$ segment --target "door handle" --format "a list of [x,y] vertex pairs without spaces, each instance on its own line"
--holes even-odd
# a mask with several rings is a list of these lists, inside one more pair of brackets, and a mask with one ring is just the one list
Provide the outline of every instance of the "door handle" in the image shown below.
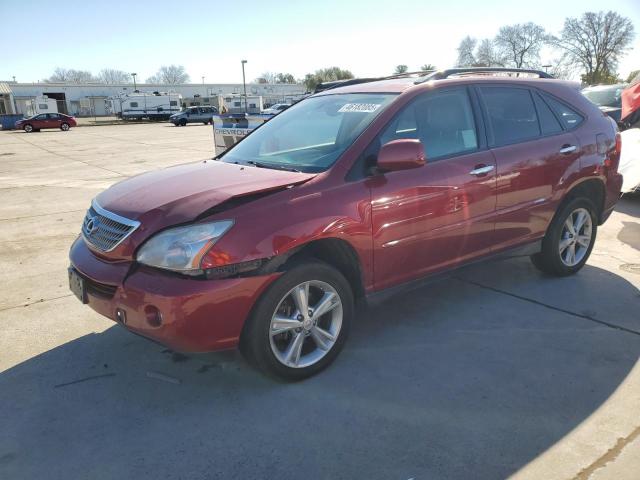
[[483,176],[494,170],[494,166],[492,165],[478,165],[473,170],[469,172],[470,175],[479,176]]
[[564,144],[559,151],[559,153],[566,155],[574,152],[577,150],[577,146],[574,145]]

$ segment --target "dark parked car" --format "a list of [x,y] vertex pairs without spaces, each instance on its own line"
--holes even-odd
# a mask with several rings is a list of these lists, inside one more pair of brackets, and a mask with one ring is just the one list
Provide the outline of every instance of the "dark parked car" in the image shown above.
[[28,133],[41,130],[42,129],[59,129],[63,131],[68,131],[71,127],[75,127],[77,123],[74,117],[59,113],[41,113],[28,118],[17,121],[15,124],[15,129],[22,129]]
[[176,126],[184,126],[188,123],[202,123],[206,125],[212,122],[212,116],[219,113],[217,107],[205,106],[193,106],[174,114],[169,117],[169,121],[173,123]]
[[623,90],[629,85],[625,84],[617,84],[615,85],[601,85],[588,87],[582,90],[582,93],[591,101],[600,108],[600,110],[615,120],[619,127],[623,127],[621,120],[622,102],[621,98]]
[[45,128],[58,128],[64,132],[77,125],[75,118],[61,113],[41,113],[28,118],[24,118],[16,122],[16,130],[23,130],[28,133],[36,132]]
[[622,177],[618,172],[620,142],[615,123],[604,115],[571,84],[549,78],[544,72],[534,72],[542,78],[495,76],[483,71],[452,69],[423,76],[391,79],[328,89],[298,103],[255,130],[215,160],[183,165],[130,178],[96,196],[82,224],[82,234],[71,246],[70,288],[82,302],[130,330],[181,351],[198,352],[240,347],[250,362],[267,372],[288,379],[302,379],[328,366],[342,349],[354,317],[356,303],[420,284],[424,279],[478,260],[517,253],[530,255],[535,266],[551,275],[564,276],[578,272],[589,258],[599,226],[609,217],[620,195]]

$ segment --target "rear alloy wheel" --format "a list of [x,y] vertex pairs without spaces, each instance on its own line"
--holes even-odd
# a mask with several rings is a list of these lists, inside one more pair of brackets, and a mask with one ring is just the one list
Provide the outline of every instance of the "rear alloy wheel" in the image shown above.
[[68,123],[62,123],[60,127],[61,130],[63,131],[67,131],[71,128],[70,127]]
[[311,262],[294,267],[281,276],[259,300],[242,336],[241,349],[250,362],[267,373],[288,380],[301,380],[317,373],[330,364],[341,350],[347,337],[354,309],[352,292],[347,282],[339,272],[328,265],[318,262]]
[[24,127],[24,131],[27,133],[29,133],[33,132],[33,126],[30,124],[26,124]]
[[567,203],[557,214],[549,228],[543,240],[541,252],[531,257],[533,264],[543,272],[559,276],[571,275],[581,269],[587,261],[595,242],[597,227],[597,219],[596,210],[591,201],[585,198],[576,198]]

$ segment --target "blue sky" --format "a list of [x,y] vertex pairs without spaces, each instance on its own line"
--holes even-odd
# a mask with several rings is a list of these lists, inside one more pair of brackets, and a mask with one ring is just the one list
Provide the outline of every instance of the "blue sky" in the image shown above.
[[[640,67],[640,0],[541,0],[526,2],[494,0],[418,1],[410,0],[351,2],[334,0],[285,2],[244,0],[240,2],[198,1],[84,1],[66,0],[62,2],[0,0],[3,46],[0,52],[0,79],[28,82],[47,78],[56,66],[89,70],[96,73],[105,66],[138,73],[143,81],[162,65],[177,64],[185,66],[193,82],[200,82],[203,74],[207,82],[242,82],[240,59],[247,58],[247,79],[253,79],[264,71],[289,72],[298,77],[322,67],[337,66],[349,69],[358,76],[391,74],[396,64],[406,64],[413,70],[428,62],[442,68],[453,65],[459,40],[467,34],[480,38],[493,37],[501,25],[534,21],[553,33],[560,31],[565,17],[607,8],[631,18],[636,28],[634,47],[620,65],[622,75]],[[544,53],[543,61],[552,61],[551,54]]]

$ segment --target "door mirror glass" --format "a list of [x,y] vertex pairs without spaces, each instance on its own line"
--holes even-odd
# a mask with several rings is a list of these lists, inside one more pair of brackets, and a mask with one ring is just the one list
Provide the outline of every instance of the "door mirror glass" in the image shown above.
[[397,139],[389,142],[383,145],[379,151],[377,164],[379,169],[385,171],[390,171],[405,170],[420,167],[426,164],[426,158],[423,145],[421,141],[417,139]]

